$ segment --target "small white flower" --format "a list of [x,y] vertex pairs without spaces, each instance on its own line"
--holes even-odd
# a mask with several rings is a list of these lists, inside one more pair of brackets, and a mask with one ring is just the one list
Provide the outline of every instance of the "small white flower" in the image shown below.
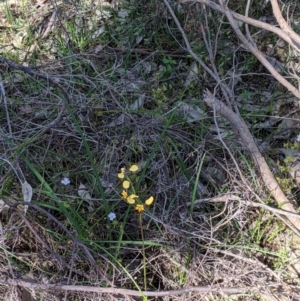
[[296,141],[299,142],[300,142],[300,134],[298,134],[297,138],[296,136]]
[[114,221],[112,220],[116,219],[116,214],[113,212],[112,212],[108,214],[108,217],[110,221]]
[[69,178],[66,177],[62,179],[61,182],[63,185],[69,185],[70,183],[70,182]]

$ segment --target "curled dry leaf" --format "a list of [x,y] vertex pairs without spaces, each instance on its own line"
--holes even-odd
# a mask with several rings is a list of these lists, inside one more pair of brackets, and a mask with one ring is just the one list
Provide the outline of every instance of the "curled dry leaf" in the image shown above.
[[191,123],[199,121],[202,119],[206,118],[205,112],[200,108],[196,105],[190,104],[186,102],[182,101],[181,101],[177,103],[177,111],[181,114],[183,114],[183,118],[187,121],[185,122]]
[[88,211],[89,209],[89,213],[90,212],[94,210],[94,204],[92,200],[92,198],[88,191],[87,190],[86,186],[83,184],[81,182],[78,188],[78,195],[85,201],[89,204]]
[[[33,193],[33,190],[30,184],[25,180],[25,181],[21,183],[22,187],[22,191],[24,202],[31,202],[32,197]],[[26,214],[26,212],[28,208],[29,207],[25,205],[24,208],[25,212]]]
[[144,101],[146,94],[144,93],[145,94],[141,94],[139,97],[130,107],[131,110],[136,110],[143,106],[144,105]]
[[193,62],[190,67],[190,70],[185,82],[184,86],[187,87],[189,86],[198,79],[199,69],[198,64],[195,62]]

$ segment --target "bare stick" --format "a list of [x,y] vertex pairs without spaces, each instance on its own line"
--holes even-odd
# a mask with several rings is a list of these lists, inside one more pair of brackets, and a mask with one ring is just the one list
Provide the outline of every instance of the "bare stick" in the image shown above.
[[15,173],[20,183],[21,184],[25,182],[25,178],[23,173],[19,166],[16,169],[10,161],[4,158],[1,158],[0,156],[0,160],[4,161],[9,164]]
[[273,13],[280,27],[291,39],[291,40],[293,43],[294,48],[297,48],[298,51],[300,51],[300,37],[297,33],[293,31],[283,17],[280,10],[277,0],[271,0],[272,10],[273,8]]
[[[251,34],[250,33],[249,26],[246,22],[245,25],[246,35],[249,41],[256,49],[257,47],[255,43],[252,38]],[[245,13],[246,17],[248,17],[250,5],[252,1],[251,0],[247,0],[247,3]]]
[[[238,134],[241,138],[244,144],[248,149],[257,167],[260,171],[263,180],[265,185],[268,190],[272,195],[280,208],[286,211],[297,213],[293,206],[290,202],[285,195],[274,177],[272,172],[263,156],[261,154],[247,126],[240,116],[235,113],[231,110],[223,103],[217,99],[208,91],[206,96],[205,94],[204,100],[206,104],[229,121],[232,127]],[[300,231],[300,219],[290,216],[288,218],[295,227]]]
[[[232,193],[226,193],[228,194],[220,195],[215,197],[195,200],[194,205],[208,202],[209,203],[223,202],[234,201],[238,201],[246,205],[249,205],[253,207],[257,207],[262,208],[271,212],[274,213],[285,216],[292,217],[297,218],[295,219],[300,219],[300,214],[292,212],[285,211],[280,209],[274,208],[262,203],[255,202],[247,200],[244,200],[237,195],[236,195]],[[187,205],[191,205],[191,202],[188,202]]]
[[[220,287],[218,284],[218,287],[204,286],[195,286],[177,290],[165,291],[145,291],[141,292],[133,290],[117,288],[106,287],[92,286],[74,285],[52,284],[42,284],[29,282],[16,279],[5,279],[7,280],[0,279],[0,285],[15,286],[20,286],[24,288],[37,289],[35,290],[69,291],[88,292],[103,293],[107,293],[115,295],[121,294],[127,296],[151,296],[155,297],[168,296],[188,293],[195,292],[202,294],[206,294],[210,292],[220,293],[227,294],[236,294],[247,293],[256,291],[260,293],[262,288],[258,287],[246,287],[242,288],[234,287]],[[269,284],[265,286],[275,290],[276,289],[276,285]]]

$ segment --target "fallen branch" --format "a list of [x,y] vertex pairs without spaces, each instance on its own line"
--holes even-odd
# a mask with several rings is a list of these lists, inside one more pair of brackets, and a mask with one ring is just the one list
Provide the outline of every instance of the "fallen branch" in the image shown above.
[[[256,291],[256,292],[260,292],[261,288],[257,287],[244,287],[246,288],[229,287],[221,288],[223,287],[201,286],[190,287],[182,289],[167,291],[140,291],[125,289],[109,287],[86,286],[78,285],[49,284],[42,284],[19,280],[17,279],[5,279],[7,280],[0,279],[0,285],[13,286],[18,286],[22,287],[37,290],[58,291],[69,291],[86,292],[103,293],[107,293],[115,295],[138,296],[149,296],[158,297],[175,295],[188,293],[195,292],[202,294],[206,294],[212,292],[216,293],[231,294],[238,294]],[[270,289],[275,287],[270,285]]]
[[[216,203],[221,202],[238,201],[243,204],[248,205],[253,207],[257,207],[262,208],[276,214],[293,217],[297,219],[300,219],[300,214],[292,212],[290,212],[275,208],[269,206],[263,203],[260,203],[242,199],[239,196],[232,193],[226,193],[228,194],[219,195],[211,198],[207,198],[195,200],[193,204],[195,205],[205,203]],[[189,206],[193,203],[191,202],[187,202],[187,205]]]
[[[229,121],[233,129],[238,133],[244,144],[248,149],[257,167],[260,171],[262,178],[266,187],[276,201],[279,207],[283,210],[297,214],[297,213],[293,206],[287,198],[280,187],[268,165],[266,161],[260,152],[247,126],[244,121],[239,115],[235,113],[230,109],[223,103],[217,99],[207,90],[207,94],[204,96],[204,100],[207,105]],[[300,231],[300,219],[290,215],[287,217],[291,223]]]

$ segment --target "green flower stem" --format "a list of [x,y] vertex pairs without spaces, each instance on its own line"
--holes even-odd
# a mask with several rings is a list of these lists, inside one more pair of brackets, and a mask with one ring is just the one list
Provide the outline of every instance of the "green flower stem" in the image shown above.
[[141,232],[142,246],[143,258],[143,262],[144,278],[144,288],[145,292],[147,290],[147,286],[146,271],[146,260],[145,253],[144,236],[142,224],[142,213],[140,213],[139,216],[139,221]]

